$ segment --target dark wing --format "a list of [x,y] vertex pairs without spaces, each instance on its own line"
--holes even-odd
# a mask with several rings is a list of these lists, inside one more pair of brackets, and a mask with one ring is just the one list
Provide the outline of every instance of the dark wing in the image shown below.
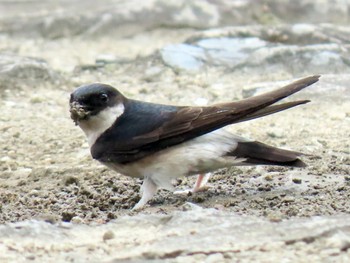
[[111,161],[121,163],[127,163],[135,161],[158,151],[194,138],[223,127],[227,125],[265,116],[274,113],[308,102],[307,100],[291,102],[277,105],[271,105],[276,102],[318,81],[319,76],[312,76],[297,81],[290,84],[277,90],[235,102],[217,104],[209,107],[179,107],[154,104],[130,100],[126,103],[126,107],[124,113],[116,122],[113,129],[108,130],[96,141],[91,150],[93,158],[97,159],[103,162]]

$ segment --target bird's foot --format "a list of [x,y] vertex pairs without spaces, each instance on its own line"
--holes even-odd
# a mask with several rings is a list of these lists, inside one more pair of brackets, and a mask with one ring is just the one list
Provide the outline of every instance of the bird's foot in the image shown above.
[[152,198],[157,191],[158,187],[157,186],[153,181],[153,180],[148,177],[146,178],[145,178],[141,187],[141,194],[142,194],[141,198],[137,204],[131,209],[134,210],[139,210],[145,206],[148,201]]
[[190,193],[202,192],[206,191],[211,187],[207,185],[206,184],[210,177],[211,173],[205,173],[207,174],[202,174],[198,175],[198,176],[193,188],[192,189],[178,190],[173,193],[178,194],[184,194],[186,195]]

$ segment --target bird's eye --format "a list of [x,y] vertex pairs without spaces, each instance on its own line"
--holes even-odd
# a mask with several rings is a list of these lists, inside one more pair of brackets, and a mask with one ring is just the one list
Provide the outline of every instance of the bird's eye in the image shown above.
[[102,95],[101,93],[99,97],[102,102],[107,102],[108,100],[108,95],[104,93],[102,93]]

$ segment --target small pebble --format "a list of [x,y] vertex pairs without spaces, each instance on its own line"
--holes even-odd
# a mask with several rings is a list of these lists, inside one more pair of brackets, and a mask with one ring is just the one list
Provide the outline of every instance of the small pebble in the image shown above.
[[323,187],[325,186],[318,185],[314,185],[313,188],[317,190],[325,188]]
[[115,235],[114,232],[109,230],[110,231],[106,231],[103,236],[103,241],[114,239]]
[[30,255],[26,257],[28,260],[35,260],[35,255]]
[[294,178],[292,179],[293,183],[297,184],[301,184],[302,182],[303,181],[299,178]]
[[29,196],[38,196],[39,195],[39,191],[34,189],[29,192]]
[[224,258],[224,256],[220,253],[213,253],[215,254],[211,254],[206,258],[205,262],[223,262]]
[[64,180],[64,185],[68,186],[69,185],[73,184],[78,185],[79,181],[78,178],[77,178],[73,176],[67,176]]
[[273,179],[274,178],[270,175],[267,175],[263,178],[267,181],[272,181]]
[[195,99],[194,103],[198,106],[204,106],[208,105],[208,100],[205,98],[199,97]]
[[45,100],[46,99],[41,97],[35,96],[31,98],[30,99],[30,103],[34,104],[41,103],[45,101]]
[[296,199],[292,196],[287,196],[283,198],[283,202],[288,203],[294,202],[295,200]]
[[185,211],[200,210],[202,210],[202,206],[201,208],[200,206],[190,202],[186,202],[186,203],[182,205],[182,210]]
[[5,156],[1,158],[0,161],[3,162],[7,162],[11,160],[12,159],[8,156]]
[[71,220],[70,222],[75,224],[79,224],[83,223],[83,219],[82,218],[78,216],[74,216]]
[[283,130],[280,130],[276,129],[276,130],[268,132],[267,133],[268,136],[272,138],[282,138],[284,137],[284,133]]

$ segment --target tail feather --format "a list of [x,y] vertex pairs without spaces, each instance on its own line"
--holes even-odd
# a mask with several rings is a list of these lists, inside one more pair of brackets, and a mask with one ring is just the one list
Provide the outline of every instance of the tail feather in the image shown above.
[[233,156],[237,158],[245,158],[244,164],[263,165],[274,165],[296,167],[304,167],[307,165],[298,158],[302,153],[294,151],[286,150],[274,147],[260,142],[254,141],[245,141],[243,142],[238,142],[236,149],[228,154],[229,156]]

